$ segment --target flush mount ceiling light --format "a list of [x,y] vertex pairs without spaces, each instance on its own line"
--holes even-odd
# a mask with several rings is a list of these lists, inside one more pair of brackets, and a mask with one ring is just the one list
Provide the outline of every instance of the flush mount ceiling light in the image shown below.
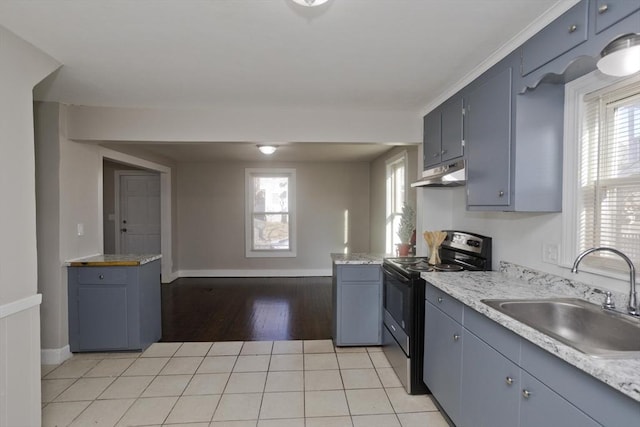
[[329,0],[291,0],[294,2],[300,5],[308,7],[312,7],[321,5],[327,2]]
[[258,148],[260,152],[266,155],[270,155],[274,153],[276,151],[277,147],[278,146],[270,145],[258,145]]
[[608,75],[620,77],[630,75],[640,71],[640,34],[627,34],[614,40],[605,47],[601,53],[601,58],[597,64],[598,69],[603,73]]

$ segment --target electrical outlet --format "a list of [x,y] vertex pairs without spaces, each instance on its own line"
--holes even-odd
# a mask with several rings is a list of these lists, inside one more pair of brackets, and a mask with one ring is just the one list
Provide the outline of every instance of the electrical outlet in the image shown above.
[[82,223],[78,223],[77,226],[77,235],[79,236],[83,236],[84,234],[84,224]]
[[558,265],[559,253],[559,244],[555,243],[545,242],[542,247],[542,261],[546,263],[554,264]]

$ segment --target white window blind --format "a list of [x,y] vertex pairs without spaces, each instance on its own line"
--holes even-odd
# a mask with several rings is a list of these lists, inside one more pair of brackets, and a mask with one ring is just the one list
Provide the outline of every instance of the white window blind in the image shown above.
[[398,233],[403,204],[406,200],[406,166],[407,160],[406,151],[397,156],[387,161],[386,168],[386,253],[391,254],[395,252],[396,245],[401,243]]
[[[579,249],[584,250],[593,247],[604,246],[616,248],[627,254],[637,265],[640,260],[640,84],[635,84],[613,90],[604,89],[585,96],[584,114],[582,124],[579,176],[580,180],[579,203]],[[586,262],[597,268],[626,271],[628,267],[616,256],[606,252],[599,252],[589,257]]]

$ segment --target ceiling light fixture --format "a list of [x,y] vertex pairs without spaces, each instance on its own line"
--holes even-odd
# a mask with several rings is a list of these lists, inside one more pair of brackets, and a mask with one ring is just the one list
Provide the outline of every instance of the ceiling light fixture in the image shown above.
[[608,75],[620,77],[630,75],[640,71],[640,34],[627,34],[614,40],[605,47],[601,53],[601,58],[597,64],[598,69],[603,73]]
[[270,145],[258,145],[258,148],[260,152],[266,155],[270,155],[274,153],[276,151],[277,147],[278,146]]
[[300,5],[308,7],[312,7],[321,5],[327,2],[329,0],[291,0],[294,2]]

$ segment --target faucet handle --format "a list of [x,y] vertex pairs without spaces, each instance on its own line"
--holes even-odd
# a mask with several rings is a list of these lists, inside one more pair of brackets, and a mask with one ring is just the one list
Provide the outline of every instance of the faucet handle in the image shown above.
[[612,295],[610,291],[606,291],[605,294],[605,300],[601,307],[604,309],[611,310],[615,309],[615,303],[613,302]]

